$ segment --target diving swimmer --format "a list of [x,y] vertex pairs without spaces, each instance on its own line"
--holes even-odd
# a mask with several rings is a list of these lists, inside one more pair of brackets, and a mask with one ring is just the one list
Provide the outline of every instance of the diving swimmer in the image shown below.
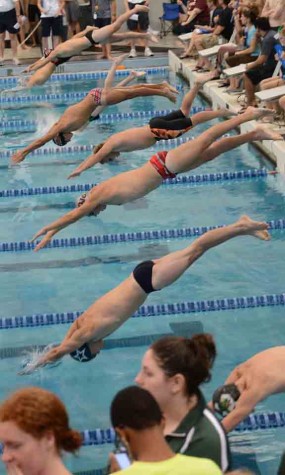
[[156,95],[163,96],[175,103],[177,92],[175,88],[171,86],[165,81],[159,84],[141,84],[125,87],[103,88],[95,88],[90,91],[82,101],[69,107],[60,118],[50,129],[44,136],[34,141],[28,146],[14,154],[11,159],[14,164],[18,163],[24,160],[29,153],[39,148],[52,139],[56,145],[63,146],[69,142],[73,136],[73,132],[79,129],[89,121],[95,110],[100,106],[104,106],[116,104],[126,100],[141,96],[147,96]]
[[96,357],[103,345],[103,339],[119,328],[145,301],[149,293],[160,290],[170,285],[182,276],[187,269],[208,250],[238,236],[252,236],[264,240],[270,240],[267,223],[254,221],[246,216],[242,216],[236,223],[220,228],[208,231],[183,250],[173,252],[159,259],[145,261],[137,265],[131,275],[119,285],[95,301],[72,325],[60,345],[43,354],[36,362],[29,363],[19,374],[29,374],[36,369],[49,363],[53,363],[68,354],[74,359],[80,362],[86,362]]
[[211,160],[223,153],[247,142],[259,140],[284,140],[280,134],[262,126],[258,126],[255,130],[239,135],[223,138],[216,142],[221,135],[245,122],[259,118],[271,112],[265,109],[258,109],[254,107],[249,107],[246,112],[223,122],[213,126],[194,139],[168,152],[159,152],[152,156],[150,160],[140,168],[119,174],[92,188],[88,194],[80,197],[78,203],[78,207],[40,230],[34,235],[33,240],[45,235],[35,248],[36,251],[44,247],[57,232],[87,215],[96,215],[105,209],[107,205],[120,205],[141,198],[155,189],[167,178],[174,178],[179,173],[190,171]]
[[199,124],[213,119],[219,117],[225,117],[235,115],[227,109],[221,109],[214,111],[211,110],[199,112],[189,118],[189,116],[192,104],[199,90],[207,80],[201,78],[196,81],[192,89],[187,93],[183,99],[180,109],[172,112],[170,114],[160,117],[155,117],[150,120],[148,125],[119,132],[113,135],[104,142],[95,147],[92,154],[69,175],[69,179],[79,175],[84,171],[98,163],[105,163],[113,160],[119,156],[121,152],[130,152],[136,150],[145,149],[154,145],[157,141],[177,138]]
[[[226,386],[230,386],[230,396],[234,388],[239,396],[233,408],[222,420],[222,424],[227,432],[231,431],[250,414],[258,403],[273,394],[285,392],[285,346],[276,346],[258,353],[246,361],[237,366],[229,375],[221,389]],[[215,410],[214,404],[210,403],[210,407]]]
[[[74,37],[58,45],[47,58],[38,60],[23,71],[24,72],[34,71],[41,68],[50,62],[63,58],[69,58],[73,56],[78,55],[83,51],[97,44],[113,43],[114,42],[123,41],[127,39],[138,38],[149,39],[150,41],[157,42],[157,38],[153,34],[132,32],[116,33],[121,27],[133,14],[130,10],[121,15],[112,23],[99,29],[95,27],[88,27],[84,31],[79,33]],[[148,7],[144,5],[135,5],[136,14],[143,11],[149,11]]]

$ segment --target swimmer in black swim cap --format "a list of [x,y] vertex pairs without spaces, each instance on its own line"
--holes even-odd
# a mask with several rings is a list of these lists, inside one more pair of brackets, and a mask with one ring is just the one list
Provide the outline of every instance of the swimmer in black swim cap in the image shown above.
[[65,132],[60,132],[53,138],[53,142],[58,146],[63,146],[67,144],[72,138],[73,137],[73,133],[69,132],[63,133]]
[[[81,347],[70,353],[70,356],[75,360],[79,362],[88,362],[95,358],[99,354],[100,350],[100,348],[98,352],[98,342],[96,342],[95,348],[92,343],[88,344],[89,343],[84,343]],[[92,346],[94,347],[93,350],[95,352],[92,352]],[[103,342],[102,345],[103,347]]]

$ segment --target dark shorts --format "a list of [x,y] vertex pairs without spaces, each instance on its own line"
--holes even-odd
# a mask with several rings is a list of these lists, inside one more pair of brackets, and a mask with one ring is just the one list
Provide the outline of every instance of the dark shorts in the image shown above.
[[3,32],[7,31],[12,34],[17,34],[19,30],[20,29],[15,29],[14,26],[17,22],[16,11],[15,9],[8,10],[10,11],[0,13],[0,33],[5,33]]
[[78,3],[77,0],[75,1],[69,1],[65,2],[65,11],[68,24],[73,23],[75,23],[79,21],[80,13],[80,8]]
[[57,16],[59,17],[49,17],[41,18],[42,33],[42,37],[49,37],[51,31],[53,36],[59,36],[61,35],[62,27],[62,16]]
[[245,74],[249,78],[253,85],[257,85],[263,80],[272,77],[273,73],[275,69],[276,65],[265,66],[263,65],[247,71]]
[[[130,31],[143,31],[141,32],[147,31],[147,30],[149,26],[149,16],[148,12],[140,12],[138,15],[138,21],[133,20],[129,19],[127,22],[127,26]],[[132,9],[135,7],[135,4],[129,3],[129,8]],[[139,4],[144,5],[145,1]]]
[[94,26],[98,27],[96,28],[101,28],[111,24],[111,18],[96,18],[98,19],[94,19]]
[[38,19],[40,18],[40,14],[41,14],[39,9],[38,9],[37,5],[31,4],[29,4],[28,9],[28,18],[30,22],[34,22]]

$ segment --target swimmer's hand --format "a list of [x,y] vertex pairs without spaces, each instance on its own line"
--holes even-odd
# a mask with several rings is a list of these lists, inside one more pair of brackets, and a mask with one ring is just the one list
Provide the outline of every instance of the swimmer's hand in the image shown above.
[[44,227],[35,234],[32,239],[31,242],[33,242],[39,237],[43,235],[45,235],[45,236],[36,246],[34,250],[36,252],[41,249],[43,248],[50,242],[52,238],[58,231],[57,229],[51,230],[49,230],[49,227]]
[[38,366],[34,363],[28,361],[28,362],[25,363],[22,370],[20,370],[17,374],[21,376],[25,375],[29,375],[33,373],[39,366]]
[[68,177],[68,179],[76,177],[81,175],[81,171],[80,167],[76,168]]
[[148,12],[149,12],[150,8],[145,5],[137,5],[132,9],[133,13]]
[[126,53],[119,56],[115,57],[114,57],[113,61],[114,63],[119,65],[120,64],[127,58],[128,58],[128,55],[130,54]]
[[24,153],[24,152],[20,150],[21,151],[16,152],[11,158],[11,162],[12,164],[16,164],[22,162],[25,158],[26,157],[26,153]]

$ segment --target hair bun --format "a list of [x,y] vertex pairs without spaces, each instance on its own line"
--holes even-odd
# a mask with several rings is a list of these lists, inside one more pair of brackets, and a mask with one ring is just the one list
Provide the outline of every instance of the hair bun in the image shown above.
[[65,434],[63,438],[62,437],[61,445],[62,449],[66,451],[67,452],[72,452],[72,453],[78,450],[81,446],[83,442],[82,436],[81,433],[75,430],[69,429]]

